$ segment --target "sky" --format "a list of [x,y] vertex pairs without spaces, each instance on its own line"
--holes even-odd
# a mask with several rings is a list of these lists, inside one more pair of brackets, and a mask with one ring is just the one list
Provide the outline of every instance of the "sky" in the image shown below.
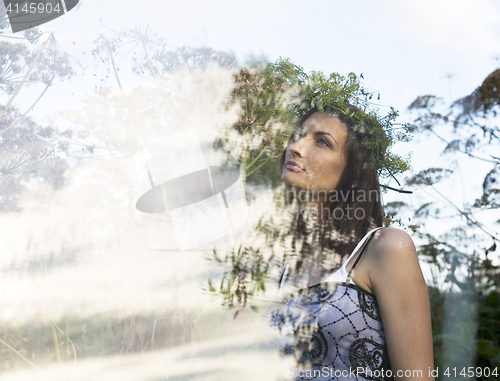
[[402,2],[386,0],[376,1],[168,1],[143,1],[139,7],[134,1],[112,0],[102,1],[82,0],[80,6],[66,15],[42,26],[42,30],[54,33],[65,49],[71,52],[73,48],[91,43],[99,34],[107,32],[100,20],[110,29],[118,30],[126,26],[150,24],[172,46],[209,46],[215,49],[233,53],[242,63],[248,55],[264,56],[273,62],[280,56],[289,58],[307,70],[336,71],[345,75],[352,71],[358,75],[363,73],[366,87],[381,93],[381,104],[391,105],[402,111],[420,94],[434,94],[449,100],[450,94],[454,100],[471,92],[499,64],[493,58],[499,54],[496,48],[500,41],[500,29],[497,23],[500,7],[496,1],[408,1]]
[[450,98],[450,82],[446,76],[451,75],[451,91],[454,99],[471,92],[498,64],[493,58],[499,54],[496,48],[500,41],[500,29],[497,24],[500,8],[496,1],[404,1],[251,1],[144,1],[140,7],[131,1],[116,0],[100,1],[84,0],[78,9],[47,24],[43,28],[54,32],[60,41],[90,43],[99,33],[107,31],[100,26],[100,18],[111,29],[117,30],[125,26],[150,24],[173,46],[208,46],[233,53],[242,61],[250,54],[265,56],[271,60],[286,56],[308,70],[336,71],[347,75],[351,70],[357,74],[363,73],[368,87],[381,92],[382,101],[403,111],[417,95],[430,94]]
[[[383,112],[391,105],[401,112],[400,121],[410,121],[411,117],[403,114],[410,103],[419,95],[434,94],[448,102],[471,93],[498,64],[500,32],[497,21],[500,15],[500,7],[497,1],[389,1],[217,1],[143,1],[139,7],[134,1],[112,0],[103,1],[83,0],[78,8],[61,17],[42,26],[42,31],[53,32],[64,49],[92,68],[92,59],[79,53],[91,49],[92,42],[99,34],[129,26],[150,24],[172,46],[207,46],[234,54],[241,64],[251,55],[274,61],[279,57],[288,57],[307,71],[318,70],[328,73],[335,71],[346,76],[351,71],[365,78],[364,85],[368,90],[380,93]],[[73,81],[66,84],[68,90],[58,89],[60,94],[46,97],[38,107],[50,109],[51,104],[67,105],[92,90],[93,86],[86,77],[85,83]],[[428,155],[416,156],[416,163],[428,161]],[[399,148],[402,152],[410,150],[411,144]]]
[[[241,64],[251,56],[264,57],[271,62],[280,57],[287,57],[308,71],[338,72],[344,76],[351,72],[365,77],[364,84],[367,90],[381,93],[379,104],[383,114],[391,105],[401,112],[397,122],[412,122],[413,115],[406,113],[406,109],[417,96],[431,94],[442,98],[446,104],[471,93],[499,65],[500,27],[500,4],[496,1],[408,1],[382,0],[337,1],[144,1],[138,6],[136,2],[119,0],[83,0],[78,8],[68,14],[42,26],[42,30],[54,33],[64,49],[89,66],[89,72],[95,67],[89,53],[84,56],[81,52],[90,50],[94,39],[101,33],[109,34],[109,29],[116,30],[129,26],[148,24],[164,37],[170,46],[205,46],[232,53]],[[73,107],[85,95],[101,84],[102,66],[94,70],[96,81],[76,79],[59,86],[57,92],[45,97],[33,113],[41,118],[55,116],[46,110]],[[412,151],[412,164],[414,173],[429,167],[453,165],[450,160],[440,155],[445,146],[433,136],[416,136],[414,142],[397,144],[393,151],[405,155]],[[481,181],[490,168],[456,154],[453,158],[460,161],[462,177],[454,181],[464,185],[459,187],[450,181],[442,190],[458,204],[481,194]],[[125,88],[138,85],[137,79],[124,80]],[[400,195],[387,194],[387,201],[394,200]],[[117,87],[112,78],[107,84]],[[445,137],[453,138],[443,131]]]

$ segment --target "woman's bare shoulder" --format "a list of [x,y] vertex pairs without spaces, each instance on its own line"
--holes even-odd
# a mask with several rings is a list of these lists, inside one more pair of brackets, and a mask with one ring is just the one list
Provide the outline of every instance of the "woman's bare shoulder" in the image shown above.
[[415,251],[415,246],[411,237],[407,232],[401,229],[397,228],[386,227],[378,230],[375,234],[372,241],[373,241],[371,249],[376,252],[385,253]]
[[387,268],[387,266],[393,267],[396,264],[414,266],[418,263],[417,252],[411,236],[404,230],[396,228],[384,228],[378,230],[372,240],[367,250],[369,253],[366,260],[369,268],[378,272]]
[[390,285],[396,287],[410,283],[416,282],[425,285],[425,283],[418,258],[416,247],[410,235],[402,229],[392,228],[379,229],[368,249],[370,252],[365,262],[366,270],[370,285],[374,291],[383,288],[377,286]]
[[373,292],[375,284],[379,279],[389,275],[394,271],[401,271],[401,266],[410,266],[414,268],[419,265],[414,244],[409,234],[401,229],[387,227],[377,230],[367,244],[363,258],[356,268],[358,272],[354,274],[353,280],[362,287],[364,285],[366,291]]

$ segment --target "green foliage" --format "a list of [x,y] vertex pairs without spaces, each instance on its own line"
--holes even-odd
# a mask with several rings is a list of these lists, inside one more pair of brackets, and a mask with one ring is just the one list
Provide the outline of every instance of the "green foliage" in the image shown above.
[[[358,77],[352,72],[346,77],[334,72],[328,75],[320,71],[313,71],[307,74],[302,67],[294,63],[289,59],[280,57],[276,62],[267,64],[261,71],[242,67],[235,76],[235,86],[228,106],[239,100],[241,106],[241,112],[238,122],[231,128],[244,137],[244,144],[241,164],[250,182],[257,184],[264,182],[272,187],[279,185],[281,171],[275,158],[279,157],[285,148],[296,124],[305,112],[314,107],[322,111],[326,108],[341,116],[352,125],[357,134],[361,136],[362,144],[373,153],[374,160],[381,177],[394,177],[410,169],[410,156],[402,157],[392,152],[391,147],[398,141],[408,141],[414,128],[410,123],[397,128],[393,126],[398,114],[392,107],[385,117],[378,114],[378,110],[371,105]],[[360,110],[353,110],[350,105],[356,106]],[[218,147],[224,147],[219,140]],[[251,166],[258,165],[250,171]]]
[[[269,277],[269,270],[275,256],[273,255],[265,261],[264,259],[261,248],[257,249],[240,245],[237,251],[233,248],[224,258],[220,258],[215,249],[213,252],[213,258],[206,258],[229,268],[224,274],[221,280],[218,290],[214,286],[211,279],[208,280],[207,286],[204,290],[223,297],[223,301],[222,305],[231,308],[238,307],[235,313],[234,318],[243,309],[247,306],[248,299],[254,297],[260,292],[265,293],[266,289],[266,284]],[[253,304],[249,307],[254,311],[258,310]]]
[[482,185],[483,193],[479,199],[476,199],[473,206],[480,208],[500,208],[500,165],[496,165],[485,177]]
[[406,181],[408,185],[432,185],[438,182],[443,179],[447,178],[452,172],[451,170],[442,168],[428,168],[414,175]]

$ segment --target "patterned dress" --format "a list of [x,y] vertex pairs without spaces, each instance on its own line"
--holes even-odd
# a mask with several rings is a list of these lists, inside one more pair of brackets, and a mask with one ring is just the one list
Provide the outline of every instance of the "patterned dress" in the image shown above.
[[[282,296],[281,300],[272,307],[269,316],[269,325],[280,333],[280,355],[285,356],[293,356],[297,366],[290,374],[293,380],[370,380],[375,381],[390,380],[390,367],[383,324],[375,295],[364,290],[353,283],[347,281],[346,265],[353,256],[377,228],[367,233],[340,269],[323,282]],[[280,293],[286,278],[287,267],[281,281]],[[362,251],[356,262],[361,258]]]

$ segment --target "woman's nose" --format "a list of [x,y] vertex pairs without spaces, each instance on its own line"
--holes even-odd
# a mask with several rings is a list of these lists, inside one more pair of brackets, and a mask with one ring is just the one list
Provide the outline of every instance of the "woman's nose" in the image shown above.
[[289,146],[290,152],[295,156],[303,157],[304,149],[304,139],[299,139],[299,140],[293,143]]

